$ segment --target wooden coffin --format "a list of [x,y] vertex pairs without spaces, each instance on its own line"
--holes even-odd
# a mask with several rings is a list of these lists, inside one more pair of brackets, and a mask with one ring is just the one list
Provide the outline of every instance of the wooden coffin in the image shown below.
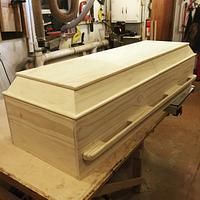
[[12,137],[13,143],[17,146],[45,161],[57,168],[77,178],[81,178],[89,173],[107,158],[129,139],[134,139],[134,129],[146,119],[155,112],[168,106],[175,97],[190,86],[196,77],[193,74],[195,55],[187,43],[181,43],[150,41],[144,41],[138,43],[58,63],[18,73],[16,78],[12,85],[4,94]]

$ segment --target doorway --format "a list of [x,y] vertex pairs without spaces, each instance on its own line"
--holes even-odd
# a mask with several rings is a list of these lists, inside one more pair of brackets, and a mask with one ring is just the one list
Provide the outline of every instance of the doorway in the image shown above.
[[172,39],[173,29],[174,13],[175,5],[175,1],[173,0],[152,0],[152,6],[151,19],[153,20],[157,20],[157,33],[156,40],[169,41],[173,40]]

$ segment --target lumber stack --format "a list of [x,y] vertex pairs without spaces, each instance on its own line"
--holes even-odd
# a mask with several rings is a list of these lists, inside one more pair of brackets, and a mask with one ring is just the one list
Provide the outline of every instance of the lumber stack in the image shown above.
[[138,43],[58,63],[18,73],[16,78],[12,85],[4,94],[12,137],[13,143],[17,146],[47,162],[57,168],[77,178],[81,178],[89,174],[117,150],[119,146],[124,144],[127,140],[131,138],[136,128],[157,111],[168,106],[175,97],[185,90],[190,87],[195,78],[193,74],[195,55],[192,51],[187,43],[162,42],[154,41],[144,41]]

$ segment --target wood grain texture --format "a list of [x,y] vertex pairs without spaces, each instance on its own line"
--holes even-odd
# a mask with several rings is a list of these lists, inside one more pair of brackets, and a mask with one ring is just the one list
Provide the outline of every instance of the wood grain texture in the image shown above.
[[[100,154],[101,156],[89,163],[83,161],[83,154],[91,153],[92,148],[92,154],[100,148],[113,137],[114,137],[128,125],[127,122],[130,120],[134,120],[133,127],[137,121],[143,119],[150,113],[152,108],[144,105],[152,105],[156,104],[162,100],[164,96],[157,96],[157,100],[155,101],[148,99],[148,95],[156,95],[158,91],[153,87],[150,82],[144,95],[143,91],[142,94],[138,91],[142,91],[142,89],[136,91],[136,93],[130,93],[124,98],[118,99],[113,102],[112,106],[109,104],[102,109],[97,112],[94,112],[87,116],[77,121],[77,136],[78,145],[80,150],[79,152],[80,174],[84,176],[91,172],[94,168],[98,167],[103,160],[112,155],[112,151],[118,148],[116,144],[111,148],[107,149],[106,153]],[[162,87],[167,87],[162,79],[162,84],[160,90],[162,90]],[[118,141],[119,145],[125,138],[121,138],[122,141]],[[171,103],[168,101],[165,107],[166,107]],[[126,132],[126,136],[131,133]],[[131,101],[127,99],[133,99]],[[159,82],[159,79],[156,80]],[[142,121],[139,122],[142,124]],[[90,125],[93,124],[93,126]]]
[[38,81],[46,82],[61,87],[65,87],[69,89],[77,90],[99,81],[105,79],[135,66],[145,61],[146,62],[154,58],[178,49],[185,46],[187,47],[189,45],[186,43],[166,42],[150,41],[143,41],[138,43],[137,43],[97,53],[61,62],[55,64],[51,64],[47,66],[18,73],[17,75],[25,77],[29,79],[34,79]]
[[[30,79],[25,79],[17,76],[13,83],[10,87],[9,90],[4,93],[8,96],[16,98],[17,96],[17,99],[37,106],[41,108],[47,109],[50,111],[67,116],[74,118],[76,113],[75,106],[75,95],[74,91],[51,85],[41,82],[34,81]],[[22,85],[26,85],[26,87],[21,87]]]
[[137,112],[134,116],[130,117],[127,121],[127,127],[126,127],[118,133],[117,133],[110,139],[106,141],[105,140],[101,140],[95,143],[93,147],[83,153],[83,159],[86,161],[92,161],[96,159],[104,153],[110,149],[118,142],[125,137],[132,130],[138,125],[143,122],[143,120],[149,116],[154,112],[164,105],[168,106],[177,94],[180,94],[180,92],[188,88],[196,78],[196,76],[192,76],[188,78],[188,80],[182,85],[176,85],[164,94],[163,98],[155,104],[141,107],[141,111]]
[[157,21],[157,28],[156,39],[162,41],[171,41],[172,39],[173,25],[174,13],[175,1],[173,0],[153,0],[152,3],[152,8],[151,19]]
[[[102,162],[100,167],[95,169],[95,171],[87,177],[81,180],[74,179],[73,177],[55,168],[39,159],[24,151],[18,148],[11,143],[9,131],[7,126],[0,129],[0,136],[3,134],[6,137],[0,137],[0,152],[1,157],[0,162],[0,172],[1,172],[37,193],[39,195],[48,199],[53,200],[64,200],[68,199],[79,200],[86,200],[90,199],[94,194],[106,181],[112,174],[114,169],[118,168],[123,162],[130,154],[144,139],[148,134],[160,121],[166,114],[159,110],[156,114],[147,119],[143,125],[138,127],[134,134],[132,134],[127,138],[126,142],[119,146],[118,149],[113,152],[112,157]],[[3,101],[0,101],[0,114],[5,113],[5,109]],[[0,116],[6,121],[6,114]]]
[[[105,58],[105,53],[101,53],[81,58],[82,62],[80,64],[80,58],[65,62],[67,67],[66,67],[61,63],[55,65],[43,68],[30,70],[18,74],[14,84],[9,89],[5,94],[26,102],[62,115],[67,116],[73,119],[77,119],[102,106],[123,94],[126,93],[139,85],[163,73],[168,70],[173,68],[177,65],[190,60],[190,67],[192,67],[195,54],[192,51],[189,46],[181,43],[152,42],[148,43],[141,42],[140,46],[135,45],[131,45],[125,48],[119,48],[118,51],[108,50]],[[54,74],[55,79],[59,79],[61,84],[60,87],[57,80],[55,83],[48,83],[45,78],[36,80],[34,77],[40,73],[41,71],[41,76],[45,71],[45,76],[49,75],[49,80],[52,80],[52,74]],[[149,59],[149,55],[141,49],[142,46],[145,51],[147,44],[154,45],[155,51],[152,55],[156,55],[154,58]],[[77,81],[85,86],[78,89],[70,89],[68,85],[63,86],[64,82],[69,83],[71,79],[75,85]],[[111,62],[110,58],[114,56],[117,57],[117,51],[120,56],[120,62]],[[85,81],[93,80],[93,76],[98,76],[101,80],[94,82],[87,83],[87,87]],[[101,75],[111,72],[112,76],[108,75],[106,79],[102,78]],[[157,52],[162,52],[162,56],[157,56]],[[27,87],[20,87],[26,83]],[[95,55],[97,60],[95,61],[96,65],[94,64]],[[115,73],[117,69],[119,69],[118,73]],[[167,48],[165,53],[162,51]],[[156,47],[161,46],[161,49],[157,48]],[[85,66],[81,65],[85,62]],[[44,96],[43,99],[39,97]]]
[[18,101],[7,97],[5,98],[6,102],[7,112],[9,116],[9,121],[14,143],[21,148],[39,157],[39,158],[76,177],[78,172],[76,161],[76,152],[75,148],[77,148],[75,144],[74,133],[75,122],[60,115],[55,114],[35,107]]
[[[108,51],[72,60],[68,62],[64,62],[58,63],[52,70],[52,66],[43,67],[25,72],[19,73],[11,87],[4,93],[13,142],[17,146],[45,161],[57,168],[77,178],[83,178],[93,173],[95,169],[100,167],[102,163],[127,141],[127,138],[134,137],[135,131],[141,124],[158,110],[166,108],[176,96],[180,94],[183,90],[190,86],[194,80],[193,72],[195,56],[187,43],[151,42],[142,42],[138,44]],[[148,55],[146,49],[148,45],[152,45],[152,50]],[[116,62],[112,62],[112,57],[118,55]],[[58,73],[53,76],[54,72]],[[67,67],[63,66],[67,63]],[[76,84],[77,88],[73,88]]]
[[172,69],[179,65],[184,64],[185,61],[188,65],[188,68],[193,69],[194,59],[195,59],[194,55],[186,51],[186,49],[180,49],[180,51],[174,52],[166,56],[161,56],[161,57],[134,67],[131,69],[104,80],[75,92],[75,101],[77,116],[77,118],[83,116],[91,111],[100,107],[112,101],[116,98],[136,88],[140,85],[146,82],[155,77],[160,75],[171,68]]
[[1,0],[0,3],[0,18],[1,28],[1,32],[20,32],[22,31],[21,18],[19,7],[18,5],[12,6],[11,4],[11,0]]

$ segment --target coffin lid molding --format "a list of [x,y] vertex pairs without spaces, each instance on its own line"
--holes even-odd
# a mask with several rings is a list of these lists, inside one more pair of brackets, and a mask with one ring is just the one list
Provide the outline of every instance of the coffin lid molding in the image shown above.
[[195,60],[195,55],[190,48],[188,43],[153,41],[143,41],[141,42],[101,52],[94,54],[65,61],[17,73],[16,79],[8,90],[4,94],[5,96],[14,98],[19,100],[73,119],[77,119],[93,111],[128,92],[142,84],[175,67],[178,65],[191,59]]

